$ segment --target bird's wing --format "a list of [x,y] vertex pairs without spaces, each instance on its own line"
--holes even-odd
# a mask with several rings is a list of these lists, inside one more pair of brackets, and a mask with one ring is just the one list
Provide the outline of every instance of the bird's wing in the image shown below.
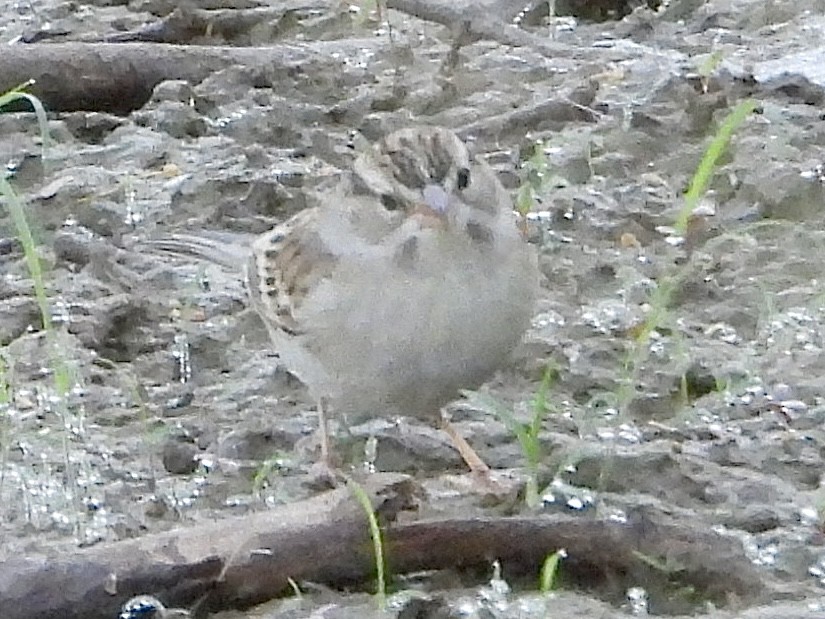
[[292,335],[301,334],[303,330],[298,314],[305,298],[317,283],[329,276],[336,266],[338,258],[327,246],[319,231],[320,210],[316,207],[303,210],[285,222],[258,237],[252,244],[252,250],[247,265],[247,281],[252,305],[270,329],[281,329]]

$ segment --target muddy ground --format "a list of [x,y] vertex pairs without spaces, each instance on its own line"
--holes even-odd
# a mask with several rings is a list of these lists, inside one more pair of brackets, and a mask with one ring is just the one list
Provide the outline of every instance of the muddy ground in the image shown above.
[[[652,589],[620,574],[604,589],[579,579],[546,606],[535,607],[528,581],[511,583],[518,592],[491,596],[487,576],[422,575],[399,584],[440,600],[404,616],[609,616],[646,608],[652,613],[814,617],[825,580],[822,526],[824,345],[823,88],[825,1],[677,0],[658,7],[559,2],[551,20],[545,3],[391,3],[379,21],[372,7],[307,2],[278,3],[231,34],[195,42],[237,45],[291,45],[311,50],[317,60],[305,71],[254,74],[241,66],[217,72],[198,84],[161,82],[145,106],[127,115],[80,111],[51,116],[54,143],[41,162],[38,130],[31,114],[0,115],[0,150],[40,243],[59,352],[53,355],[41,330],[32,284],[6,208],[2,210],[0,340],[11,401],[3,407],[0,521],[4,555],[63,551],[259,510],[314,495],[309,469],[316,455],[314,404],[269,348],[265,329],[248,309],[241,275],[215,264],[148,251],[140,241],[176,231],[262,232],[315,200],[352,160],[359,146],[403,125],[434,124],[451,127],[487,157],[513,194],[530,179],[534,182],[533,231],[540,248],[543,293],[530,330],[510,366],[482,389],[524,423],[530,420],[546,367],[553,368],[540,434],[540,507],[513,506],[510,513],[580,513],[582,518],[623,518],[641,508],[732,538],[779,593],[711,599],[701,589]],[[362,474],[366,437],[377,436],[376,469],[413,474],[441,514],[472,504],[475,513],[500,514],[499,507],[471,499],[453,504],[454,493],[464,491],[462,463],[443,436],[416,421],[379,418],[373,423],[334,431],[353,474]],[[166,18],[175,4],[43,1],[2,3],[0,34],[3,44],[44,32],[73,41],[139,30]],[[494,410],[472,397],[451,407],[457,426],[492,466],[517,480],[530,473],[518,441]],[[684,240],[672,229],[700,157],[729,111],[750,97],[758,106],[735,133]],[[365,616],[363,593],[309,590],[304,600],[226,616]],[[667,308],[648,340],[642,336],[644,319],[664,297]],[[546,172],[530,176],[523,165],[540,139]],[[251,9],[252,3],[193,3],[205,9]],[[73,388],[62,398],[54,383],[62,370]]]

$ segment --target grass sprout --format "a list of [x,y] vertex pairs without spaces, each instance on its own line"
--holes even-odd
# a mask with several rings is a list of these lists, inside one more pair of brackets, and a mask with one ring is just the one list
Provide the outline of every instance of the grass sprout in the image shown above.
[[298,584],[295,580],[290,577],[287,577],[287,581],[291,588],[295,597],[300,600],[303,599],[303,594]]
[[720,50],[716,50],[708,55],[700,62],[696,68],[698,75],[699,75],[704,93],[708,92],[710,78],[714,72],[718,69],[724,59],[724,55]]
[[[35,294],[43,329],[49,339],[53,354],[55,386],[58,394],[65,396],[71,388],[71,375],[64,360],[57,350],[57,346],[53,335],[54,331],[52,317],[46,290],[42,266],[32,232],[27,220],[23,203],[6,177],[0,177],[0,195],[7,207],[15,227],[17,236],[22,246],[27,267],[32,279]],[[30,84],[25,84],[0,96],[0,108],[19,101],[26,101],[33,107],[40,130],[44,156],[50,141],[45,109],[39,99],[21,90]]]
[[376,589],[379,610],[383,610],[386,606],[386,592],[385,559],[383,538],[379,524],[370,499],[363,487],[350,478],[346,478],[347,487],[359,502],[364,510],[368,520],[373,547],[375,569],[377,582]]
[[539,589],[542,594],[547,594],[557,588],[558,573],[562,559],[566,558],[567,554],[566,550],[562,548],[551,554],[546,557],[542,565],[540,576]]
[[[24,205],[7,176],[3,175],[0,179],[0,201],[7,208],[23,250],[25,264],[31,278],[41,323],[43,336],[47,346],[55,396],[46,400],[48,406],[60,419],[62,427],[62,455],[65,461],[64,484],[68,501],[74,505],[76,515],[84,511],[81,494],[77,490],[80,463],[74,462],[69,445],[76,435],[82,434],[84,424],[82,406],[77,415],[73,415],[69,407],[69,397],[76,382],[76,377],[62,351],[61,333],[55,326],[46,289],[44,272],[36,243],[27,219]],[[0,96],[0,109],[9,105],[24,102],[33,108],[40,129],[42,153],[44,159],[50,143],[46,112],[38,98],[23,90],[32,84],[28,82]],[[0,369],[0,381],[4,386],[2,390],[7,404],[11,404],[11,389],[7,380],[7,366],[5,362]],[[81,520],[75,515],[74,523],[77,536],[82,540]],[[7,448],[7,437],[3,436],[3,450]]]
[[537,141],[534,145],[532,154],[522,165],[521,182],[516,196],[515,207],[520,216],[524,216],[533,209],[539,198],[545,185],[549,167],[543,141]]
[[547,364],[541,382],[531,404],[531,417],[527,423],[519,422],[510,410],[495,398],[487,393],[465,390],[461,393],[472,407],[491,413],[499,419],[513,435],[517,438],[530,475],[525,490],[525,501],[528,507],[535,508],[540,502],[538,488],[539,468],[543,454],[543,449],[539,436],[546,413],[553,410],[547,399],[554,381],[558,375],[558,368],[553,364]]
[[284,467],[285,455],[281,453],[275,453],[264,461],[257,469],[252,481],[252,492],[258,498],[262,498],[263,491],[267,485],[269,477],[273,472],[282,470]]
[[[676,272],[661,278],[649,301],[649,310],[643,323],[634,330],[634,345],[626,357],[624,365],[627,379],[623,382],[618,399],[623,409],[632,397],[634,378],[641,365],[647,357],[648,345],[654,332],[671,322],[670,306],[674,293],[678,288],[689,266],[687,264]],[[674,225],[675,233],[683,237],[687,234],[691,217],[707,189],[720,158],[729,144],[734,132],[756,108],[756,102],[747,99],[734,108],[725,119],[707,148],[692,178],[684,198],[684,204],[677,215]]]

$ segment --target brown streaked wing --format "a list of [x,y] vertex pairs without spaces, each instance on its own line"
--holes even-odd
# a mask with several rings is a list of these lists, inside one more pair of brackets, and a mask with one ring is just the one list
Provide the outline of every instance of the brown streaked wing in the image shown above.
[[253,244],[247,277],[252,306],[268,326],[281,329],[292,335],[300,334],[303,329],[296,315],[304,299],[316,283],[330,275],[338,260],[325,246],[318,232],[319,213],[317,208],[310,208],[298,213],[290,219],[257,238]]

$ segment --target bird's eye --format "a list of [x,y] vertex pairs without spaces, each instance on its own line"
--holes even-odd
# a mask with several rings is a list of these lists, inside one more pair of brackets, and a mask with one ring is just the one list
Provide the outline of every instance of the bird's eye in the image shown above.
[[382,194],[380,199],[382,204],[386,210],[391,211],[395,211],[401,209],[401,204],[398,199],[394,196],[390,194]]
[[468,168],[460,168],[457,173],[457,189],[462,190],[466,189],[470,183],[470,172]]

